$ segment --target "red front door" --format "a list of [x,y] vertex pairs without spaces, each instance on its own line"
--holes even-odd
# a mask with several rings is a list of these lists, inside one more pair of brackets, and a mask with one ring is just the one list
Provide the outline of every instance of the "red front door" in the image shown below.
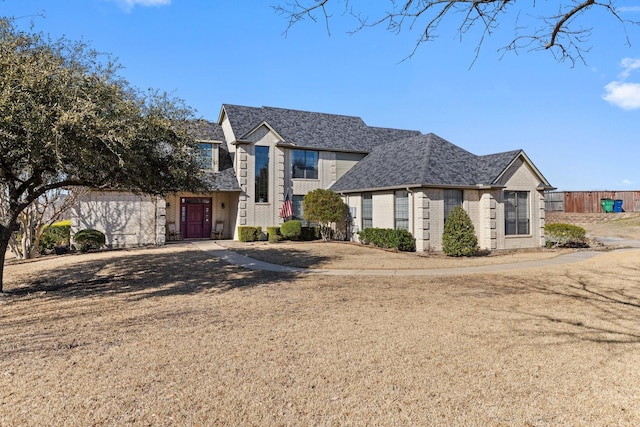
[[204,233],[205,205],[201,204],[187,204],[187,238],[200,238],[205,237],[203,233]]
[[206,238],[210,237],[211,229],[211,199],[201,198],[183,198],[181,203],[182,217],[182,222],[183,238]]

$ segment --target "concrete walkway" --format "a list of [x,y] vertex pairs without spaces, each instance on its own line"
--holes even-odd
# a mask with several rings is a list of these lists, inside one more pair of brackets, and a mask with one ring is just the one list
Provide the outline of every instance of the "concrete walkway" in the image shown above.
[[[204,241],[194,241],[190,243],[198,248],[227,263],[237,265],[247,269],[287,273],[303,273],[325,275],[350,275],[373,276],[414,276],[418,275],[433,276],[455,275],[481,273],[496,272],[554,266],[574,263],[592,258],[602,253],[597,251],[578,251],[547,259],[515,263],[501,264],[467,267],[440,269],[392,269],[378,270],[372,269],[368,270],[362,269],[321,269],[293,267],[274,264],[254,259],[229,250],[211,240]],[[625,245],[640,249],[640,241],[631,241],[634,245]]]

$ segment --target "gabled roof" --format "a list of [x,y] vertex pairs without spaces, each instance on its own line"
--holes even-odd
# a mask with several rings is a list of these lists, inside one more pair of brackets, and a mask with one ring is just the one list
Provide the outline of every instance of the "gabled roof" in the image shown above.
[[519,156],[524,155],[523,150],[517,150],[483,156],[477,156],[453,144],[434,134],[430,133],[397,141],[377,147],[336,182],[330,189],[340,192],[366,191],[370,190],[427,186],[452,187],[471,187],[495,185],[502,174]]
[[359,117],[268,107],[252,107],[224,104],[222,108],[221,117],[225,112],[233,129],[237,140],[243,140],[260,125],[267,124],[273,129],[284,139],[283,143],[287,143],[296,146],[321,150],[349,151],[366,153],[372,150],[375,146],[397,139],[415,135],[420,135],[420,131],[412,131],[370,127]]

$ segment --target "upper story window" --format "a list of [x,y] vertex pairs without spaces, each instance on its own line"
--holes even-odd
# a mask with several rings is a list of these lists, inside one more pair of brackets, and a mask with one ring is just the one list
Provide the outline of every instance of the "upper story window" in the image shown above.
[[255,146],[255,200],[259,203],[265,203],[269,201],[269,146]]
[[527,235],[530,233],[529,218],[529,193],[526,191],[504,191],[505,235]]
[[308,150],[292,150],[292,178],[313,179],[318,179],[318,163],[319,155],[318,151]]
[[213,152],[214,152],[212,143],[199,143],[198,160],[202,169],[210,170],[213,169]]

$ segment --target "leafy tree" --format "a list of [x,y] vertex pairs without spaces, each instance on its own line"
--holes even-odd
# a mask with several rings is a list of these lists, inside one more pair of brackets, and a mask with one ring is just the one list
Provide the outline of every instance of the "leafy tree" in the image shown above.
[[316,189],[305,195],[303,201],[303,206],[304,218],[309,221],[319,223],[321,236],[324,241],[329,240],[331,233],[331,224],[344,220],[346,216],[346,206],[338,194],[330,190],[320,189]]
[[[441,26],[453,25],[461,38],[466,34],[478,37],[476,56],[486,38],[495,34],[501,25],[514,28],[502,50],[511,51],[549,50],[559,61],[569,60],[573,64],[577,60],[585,61],[584,54],[591,48],[587,45],[593,29],[585,25],[584,16],[588,13],[591,18],[600,22],[607,31],[610,22],[618,22],[625,31],[627,24],[636,25],[640,22],[624,19],[623,14],[628,10],[623,7],[617,8],[612,0],[597,1],[593,0],[561,0],[557,2],[519,2],[499,0],[453,0],[449,1],[431,0],[411,0],[380,2],[374,6],[374,18],[366,17],[357,5],[352,7],[353,0],[292,0],[275,6],[275,11],[288,19],[287,33],[296,22],[308,19],[316,22],[319,17],[324,20],[328,33],[330,19],[336,12],[340,15],[351,15],[356,21],[354,32],[364,28],[382,26],[397,34],[406,29],[419,32],[412,56],[421,44],[432,41],[438,37]],[[336,11],[341,3],[345,11]]]
[[196,191],[204,188],[201,172],[196,158],[197,144],[186,128],[193,112],[180,101],[154,91],[142,93],[116,74],[120,67],[109,56],[101,55],[82,42],[72,42],[64,38],[53,40],[43,34],[20,31],[7,18],[0,18],[0,154],[0,255],[0,293],[5,253],[12,234],[20,228],[18,219],[22,212],[37,199],[51,190],[81,186],[96,188],[117,188],[152,194],[161,194],[182,189]]
[[478,252],[478,243],[473,224],[466,211],[462,207],[458,206],[451,210],[445,222],[442,238],[443,252],[450,256],[475,256]]

